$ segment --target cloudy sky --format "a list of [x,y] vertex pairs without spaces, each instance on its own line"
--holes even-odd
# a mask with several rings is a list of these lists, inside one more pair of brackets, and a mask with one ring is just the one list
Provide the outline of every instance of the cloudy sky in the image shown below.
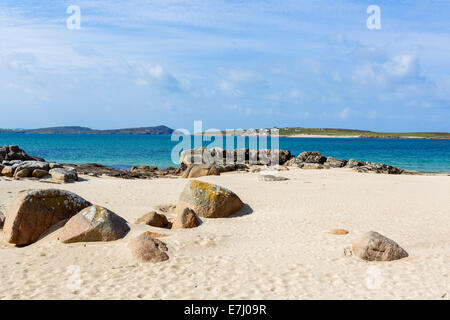
[[[279,126],[328,127],[364,129],[384,131],[450,131],[450,1],[318,0],[142,0],[114,1],[0,0],[0,128],[30,128],[65,125],[78,125],[101,129],[159,125],[192,129],[194,120],[203,120],[203,128],[253,128]],[[369,30],[366,25],[368,6],[374,4],[381,8],[381,30]],[[67,29],[67,7],[77,4],[81,11],[81,29]]]

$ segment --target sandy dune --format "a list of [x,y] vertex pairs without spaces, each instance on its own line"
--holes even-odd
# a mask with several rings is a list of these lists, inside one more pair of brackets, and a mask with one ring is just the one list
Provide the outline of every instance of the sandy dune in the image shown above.
[[[28,247],[16,248],[6,244],[2,234],[0,238],[0,299],[7,299],[238,299],[447,299],[450,294],[450,176],[419,176],[363,174],[341,169],[325,170],[293,170],[279,173],[291,180],[274,182],[258,181],[257,174],[231,174],[199,178],[230,188],[249,206],[243,214],[233,218],[205,220],[199,228],[174,231],[133,224],[134,220],[158,205],[175,203],[187,180],[180,179],[130,180],[85,177],[85,181],[64,185],[27,181],[0,180],[0,206],[6,209],[15,192],[23,189],[58,187],[74,192],[94,203],[105,206],[128,220],[132,230],[124,240],[107,243],[60,244],[55,233]],[[353,238],[369,230],[377,231],[396,241],[410,253],[408,258],[392,262],[367,262],[344,255],[344,249]],[[127,241],[145,230],[150,230],[171,235],[160,239],[168,245],[170,260],[157,264],[135,263],[126,247]],[[341,227],[350,231],[348,235],[332,235],[325,232]]]

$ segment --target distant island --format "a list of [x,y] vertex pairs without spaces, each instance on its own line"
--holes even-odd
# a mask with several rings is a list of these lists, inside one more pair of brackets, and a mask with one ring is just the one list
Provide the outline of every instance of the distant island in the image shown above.
[[98,130],[85,127],[77,126],[69,126],[53,127],[33,129],[0,129],[0,133],[3,132],[13,133],[34,134],[130,134],[141,135],[145,134],[150,135],[168,135],[172,134],[174,130],[166,126],[162,125],[161,126],[147,127],[132,128],[118,129]]
[[[446,132],[377,132],[365,130],[349,129],[325,128],[314,128],[292,127],[287,127],[279,128],[276,127],[272,128],[267,128],[255,129],[252,134],[249,130],[237,130],[232,134],[237,136],[242,135],[269,135],[273,129],[279,129],[279,137],[317,137],[356,138],[374,138],[397,139],[419,138],[422,139],[450,139],[450,133]],[[203,135],[212,135],[217,134],[217,132],[204,132]],[[219,133],[225,135],[226,131],[224,130]]]
[[[266,128],[256,129],[252,131],[248,130],[235,130],[233,134],[237,136],[244,135],[269,135],[272,129],[279,129],[279,137],[314,137],[359,138],[374,138],[397,139],[417,138],[426,139],[450,139],[450,133],[446,132],[377,132],[365,130],[349,129],[325,128],[286,127],[280,128],[275,127],[273,128]],[[66,126],[31,129],[0,129],[0,133],[46,134],[113,134],[148,135],[171,135],[175,130],[161,124],[160,126],[102,130],[92,129],[87,127],[75,126]],[[214,135],[219,134],[226,135],[226,130],[218,132],[203,132],[202,135]]]

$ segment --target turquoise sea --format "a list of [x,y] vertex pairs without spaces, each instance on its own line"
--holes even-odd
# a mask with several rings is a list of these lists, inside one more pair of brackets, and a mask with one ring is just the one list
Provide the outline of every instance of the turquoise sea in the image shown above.
[[[174,146],[178,144],[178,141],[171,141],[171,136],[131,135],[50,134],[34,134],[0,133],[0,145],[17,144],[30,155],[42,157],[49,161],[72,163],[97,163],[112,167],[127,169],[134,165],[155,165],[162,168],[169,166],[178,166],[171,161],[171,153]],[[290,151],[296,155],[304,151],[320,151],[323,155],[344,159],[353,159],[384,163],[404,169],[431,172],[450,172],[450,140],[426,139],[370,139],[348,138],[287,138],[281,137],[279,141],[279,147]],[[202,146],[208,146],[211,142],[206,140]]]

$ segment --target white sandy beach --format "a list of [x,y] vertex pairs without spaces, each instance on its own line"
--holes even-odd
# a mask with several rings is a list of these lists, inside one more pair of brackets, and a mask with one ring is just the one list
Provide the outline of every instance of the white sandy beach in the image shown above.
[[[203,219],[203,223],[199,228],[180,230],[168,230],[133,224],[136,219],[160,204],[175,204],[186,180],[182,179],[129,180],[83,177],[85,181],[63,185],[24,180],[14,182],[0,177],[0,204],[4,211],[17,191],[29,188],[46,188],[55,187],[69,190],[96,204],[104,206],[122,216],[130,223],[131,231],[124,239],[115,242],[62,244],[57,241],[55,233],[30,246],[17,248],[4,242],[3,232],[0,239],[0,299],[448,299],[450,292],[450,176],[381,175],[356,173],[345,169],[315,170],[297,170],[279,172],[290,181],[259,182],[255,173],[234,173],[199,178],[230,188],[251,208],[251,213],[223,219]],[[406,259],[390,262],[366,262],[354,257],[344,256],[344,249],[354,237],[371,230],[377,231],[399,243],[410,254]],[[159,263],[136,263],[126,247],[128,240],[147,230],[170,234],[160,239],[168,245],[170,260]],[[327,234],[330,229],[345,228],[351,232],[343,236]],[[76,274],[78,266],[81,273],[81,281],[78,288]]]

